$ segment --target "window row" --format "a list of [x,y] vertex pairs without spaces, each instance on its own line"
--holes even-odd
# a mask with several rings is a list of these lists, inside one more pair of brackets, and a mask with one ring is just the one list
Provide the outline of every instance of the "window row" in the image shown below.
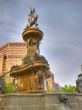
[[9,43],[9,46],[26,46],[26,44],[24,43]]
[[22,58],[22,56],[15,56],[9,55],[8,58]]

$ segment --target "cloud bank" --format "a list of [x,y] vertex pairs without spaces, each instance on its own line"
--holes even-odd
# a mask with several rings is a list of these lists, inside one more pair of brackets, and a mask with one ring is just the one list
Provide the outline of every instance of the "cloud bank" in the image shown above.
[[41,54],[43,54],[49,62],[51,69],[51,70],[54,74],[55,78],[55,81],[59,83],[60,85],[69,84],[75,84],[75,79],[76,81],[77,76],[80,72],[80,66],[82,63],[82,1],[80,0],[50,0],[52,1],[46,0],[11,0],[1,0],[0,3],[0,45],[2,45],[7,42],[12,41],[22,41],[22,37],[21,32],[22,34],[23,30],[27,24],[27,21],[29,9],[31,7],[37,8],[36,9],[39,15],[39,24],[40,30],[41,28],[44,33],[44,37],[40,46],[41,50]]

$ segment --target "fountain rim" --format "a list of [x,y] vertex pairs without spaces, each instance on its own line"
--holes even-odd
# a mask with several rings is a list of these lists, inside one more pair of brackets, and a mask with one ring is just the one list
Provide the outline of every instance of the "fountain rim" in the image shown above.
[[16,76],[17,73],[21,74],[22,73],[27,70],[30,70],[30,68],[37,67],[46,67],[44,68],[49,69],[49,65],[43,61],[35,61],[37,62],[32,62],[28,64],[26,64],[20,67],[15,69],[16,70],[12,70],[11,69],[10,74],[11,77]]
[[[23,31],[22,36],[24,41],[28,41],[26,40],[30,37],[34,37],[39,39],[39,41],[41,41],[43,37],[43,32],[38,28],[33,27],[31,28],[27,28]],[[35,34],[33,36],[30,34]]]

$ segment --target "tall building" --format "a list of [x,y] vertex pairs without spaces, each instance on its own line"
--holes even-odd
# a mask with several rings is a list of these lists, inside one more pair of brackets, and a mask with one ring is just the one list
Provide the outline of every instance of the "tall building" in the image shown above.
[[0,52],[0,74],[2,74],[3,62],[3,56]]
[[0,74],[4,74],[4,73],[8,72],[13,65],[21,65],[22,64],[22,60],[21,59],[27,54],[26,43],[22,42],[10,42],[0,47]]

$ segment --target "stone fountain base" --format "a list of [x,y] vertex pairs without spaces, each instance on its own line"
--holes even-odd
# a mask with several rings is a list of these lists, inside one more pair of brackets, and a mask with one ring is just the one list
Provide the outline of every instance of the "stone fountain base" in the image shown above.
[[13,93],[14,94],[10,94],[0,95],[0,110],[82,110],[82,94],[63,94],[66,96],[67,100],[67,102],[65,102],[65,103],[60,100],[59,96],[63,95],[62,96],[64,95],[62,94],[47,94],[43,93],[37,94],[27,94]]

